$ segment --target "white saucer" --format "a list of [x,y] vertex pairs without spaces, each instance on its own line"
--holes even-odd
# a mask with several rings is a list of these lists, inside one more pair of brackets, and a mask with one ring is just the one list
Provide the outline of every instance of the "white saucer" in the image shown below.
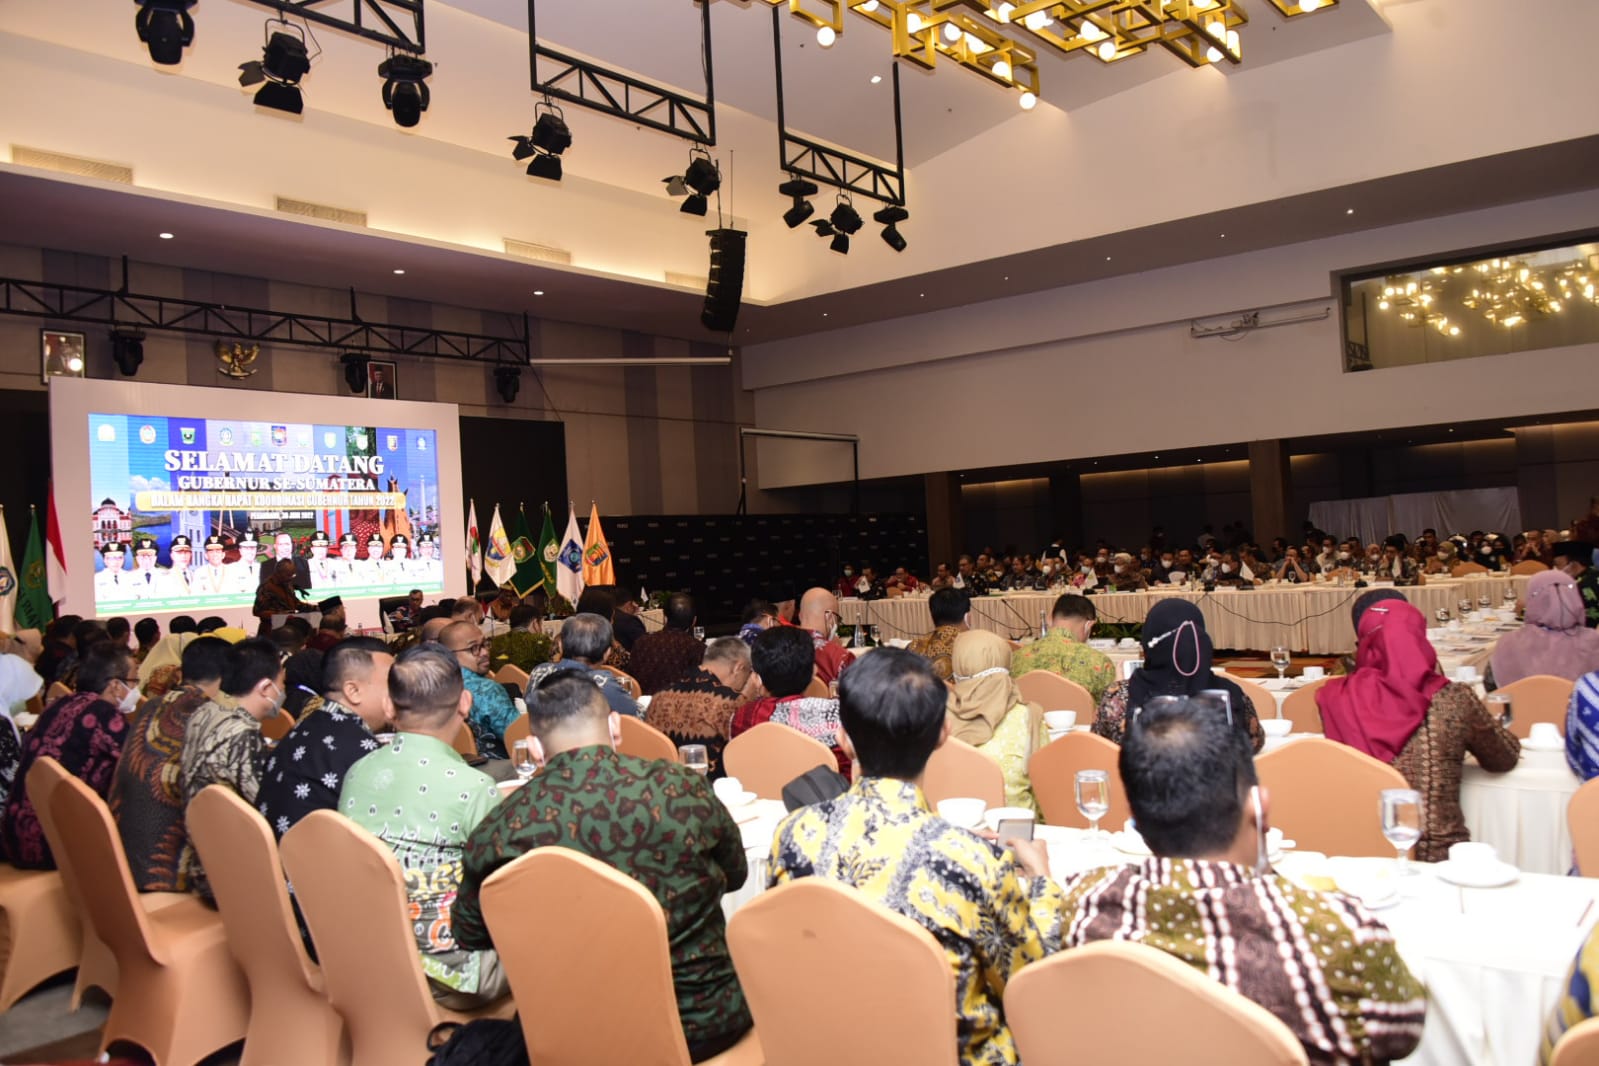
[[756,792],[745,790],[724,798],[723,794],[717,793],[718,798],[730,809],[734,809],[746,806],[758,798]]
[[1563,740],[1555,742],[1537,742],[1528,737],[1520,740],[1520,746],[1523,750],[1537,752],[1563,752],[1566,746]]
[[1441,880],[1464,887],[1484,888],[1497,887],[1510,884],[1518,880],[1520,871],[1514,865],[1501,861],[1480,867],[1465,867],[1448,860],[1433,865],[1433,871]]

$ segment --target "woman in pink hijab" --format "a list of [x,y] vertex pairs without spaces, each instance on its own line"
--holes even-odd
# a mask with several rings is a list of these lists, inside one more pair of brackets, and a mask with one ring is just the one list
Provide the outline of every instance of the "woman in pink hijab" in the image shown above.
[[1599,631],[1586,628],[1584,605],[1574,579],[1561,570],[1549,570],[1534,575],[1529,581],[1526,594],[1525,627],[1501,638],[1494,652],[1491,663],[1493,681],[1499,688],[1532,675],[1550,675],[1574,681],[1586,674],[1599,669]]
[[1391,599],[1373,603],[1359,618],[1355,671],[1329,681],[1315,692],[1326,736],[1393,765],[1422,796],[1423,830],[1415,855],[1424,863],[1446,859],[1450,845],[1470,839],[1458,800],[1464,755],[1469,750],[1485,770],[1501,773],[1514,768],[1519,760],[1519,741],[1493,718],[1471,687],[1448,681],[1439,670],[1435,651],[1426,636],[1426,619],[1408,600]]

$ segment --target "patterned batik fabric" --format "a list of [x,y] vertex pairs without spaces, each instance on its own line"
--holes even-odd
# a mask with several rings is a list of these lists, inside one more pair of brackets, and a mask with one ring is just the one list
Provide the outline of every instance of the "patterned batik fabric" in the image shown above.
[[1548,1020],[1540,1049],[1539,1061],[1544,1066],[1549,1063],[1555,1045],[1566,1031],[1579,1023],[1595,1016],[1594,988],[1599,984],[1599,930],[1595,931],[1578,951],[1563,985],[1561,998]]
[[842,797],[792,812],[778,827],[766,868],[771,886],[815,875],[850,885],[931,931],[943,948],[955,976],[958,1053],[964,1066],[995,1066],[1019,1063],[1017,1048],[1003,1015],[1002,998],[1006,983],[1025,965],[1059,948],[1064,900],[1062,888],[1047,878],[1024,878],[1003,848],[934,815],[917,785],[903,780],[869,777],[855,783]]
[[1018,648],[1012,656],[1010,669],[1013,677],[1018,678],[1033,670],[1046,670],[1073,681],[1087,689],[1097,705],[1111,685],[1116,682],[1116,670],[1109,658],[1099,651],[1075,640],[1062,629],[1053,628],[1048,635]]
[[462,668],[464,687],[471,693],[472,703],[467,722],[473,734],[479,754],[486,757],[498,759],[508,758],[503,739],[504,730],[519,716],[516,707],[503,685],[492,678]]
[[458,946],[453,929],[452,916],[462,875],[462,849],[469,835],[500,800],[493,779],[471,767],[449,744],[423,734],[399,733],[391,743],[360,760],[346,772],[339,800],[339,811],[388,845],[396,856],[405,882],[409,905],[408,915],[426,976],[460,993],[478,994],[485,961],[483,954]]
[[267,757],[257,798],[257,808],[279,838],[312,811],[337,808],[344,777],[354,763],[379,748],[377,740],[357,713],[335,702],[316,697],[307,703],[302,718]]
[[908,646],[908,650],[928,660],[936,676],[941,680],[948,680],[952,673],[952,656],[954,640],[966,629],[957,625],[945,625],[937,627],[930,633],[912,640]]
[[197,686],[185,685],[145,704],[131,720],[123,751],[115,771],[109,802],[138,892],[185,892],[191,889],[195,854],[187,836],[184,814],[187,801],[182,789],[181,758],[188,721],[210,698]]
[[645,712],[645,722],[666,734],[676,745],[697,744],[706,746],[710,766],[708,780],[717,780],[726,774],[722,764],[722,753],[728,740],[731,720],[738,707],[739,694],[724,685],[711,673],[700,669],[689,677],[667,686],[654,696]]
[[653,695],[666,687],[695,673],[704,658],[705,644],[686,631],[666,629],[640,637],[632,648],[629,672],[639,683],[642,695]]
[[19,868],[52,869],[57,867],[27,789],[26,775],[36,761],[47,756],[58,761],[66,772],[84,782],[103,799],[108,793],[126,733],[125,717],[116,707],[90,692],[66,695],[45,709],[25,738],[10,795],[0,826],[0,856]]
[[[189,717],[181,755],[180,772],[186,805],[207,786],[220,784],[232,789],[247,803],[254,804],[259,790],[263,740],[259,722],[232,697],[221,693],[202,705]],[[191,888],[209,900],[212,894],[199,858],[195,854],[190,870]]]
[[1105,939],[1128,940],[1162,950],[1267,1009],[1292,1030],[1313,1063],[1340,1064],[1400,1059],[1411,1053],[1420,1041],[1426,1009],[1426,991],[1406,967],[1387,928],[1350,896],[1305,889],[1274,873],[1259,874],[1233,863],[1155,857],[1136,865],[1092,870],[1068,881],[1064,950]]
[[491,670],[497,670],[506,665],[512,665],[526,672],[538,665],[549,661],[553,650],[553,639],[547,634],[524,629],[514,629],[494,637],[491,642],[490,655]]
[[665,914],[680,1019],[686,1038],[691,1044],[748,1030],[752,1022],[726,945],[721,896],[744,885],[747,868],[740,831],[701,777],[681,766],[622,755],[607,746],[586,746],[555,754],[529,783],[513,792],[472,834],[465,847],[465,874],[452,916],[459,942],[476,947],[492,946],[482,917],[479,893],[483,882],[496,870],[536,847],[565,846],[604,862],[638,881],[658,899]]

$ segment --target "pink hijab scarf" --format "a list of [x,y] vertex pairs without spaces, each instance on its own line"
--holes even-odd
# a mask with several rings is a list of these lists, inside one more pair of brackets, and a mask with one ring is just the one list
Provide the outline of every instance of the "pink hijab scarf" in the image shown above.
[[1562,571],[1548,570],[1534,575],[1529,581],[1526,594],[1525,626],[1500,640],[1491,659],[1495,684],[1501,687],[1532,675],[1551,675],[1575,681],[1586,673],[1599,669],[1599,630],[1586,629],[1584,606],[1574,580]]
[[1315,693],[1327,737],[1391,764],[1425,719],[1433,697],[1448,681],[1438,670],[1436,653],[1426,636],[1426,620],[1418,609],[1405,600],[1386,600],[1373,605],[1362,615],[1357,636],[1356,669],[1347,676],[1328,681]]

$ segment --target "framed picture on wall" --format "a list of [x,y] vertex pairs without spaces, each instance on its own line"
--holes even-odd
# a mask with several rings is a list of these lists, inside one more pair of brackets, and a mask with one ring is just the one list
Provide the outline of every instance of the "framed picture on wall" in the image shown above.
[[64,376],[83,377],[85,366],[85,337],[84,333],[42,329],[41,334],[41,381],[47,384],[52,376]]
[[368,363],[367,393],[368,398],[398,399],[397,376],[397,367],[393,361],[374,361]]

